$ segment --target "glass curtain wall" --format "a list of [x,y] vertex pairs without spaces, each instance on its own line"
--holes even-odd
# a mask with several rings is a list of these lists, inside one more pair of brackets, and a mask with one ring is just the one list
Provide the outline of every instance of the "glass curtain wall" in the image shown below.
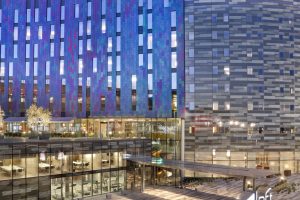
[[14,144],[0,144],[0,199],[23,199],[27,198],[64,199],[68,199],[81,198],[99,194],[119,191],[126,188],[126,161],[122,159],[124,155],[129,153],[134,155],[142,153],[149,156],[151,155],[151,141],[148,139],[133,139],[129,140],[99,141],[101,140],[71,142],[71,141],[52,142],[47,141],[43,142],[26,142]]

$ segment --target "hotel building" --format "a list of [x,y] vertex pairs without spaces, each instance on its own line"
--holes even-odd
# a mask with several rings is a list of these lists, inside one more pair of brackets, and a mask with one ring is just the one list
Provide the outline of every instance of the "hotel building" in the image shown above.
[[[0,143],[0,199],[73,199],[119,191],[126,189],[141,187],[140,172],[132,162],[123,160],[129,155],[149,155],[156,153],[166,159],[181,159],[181,142],[184,107],[184,29],[183,1],[179,0],[166,1],[138,0],[27,0],[7,1],[1,0],[0,6],[0,102],[5,114],[4,138]],[[47,108],[52,114],[51,123],[46,127],[37,127],[41,133],[39,141],[32,133],[26,123],[26,110],[33,104]],[[156,184],[178,184],[179,176],[178,170],[155,170],[160,174]],[[147,176],[146,181],[151,181],[154,173],[151,167],[146,169]],[[40,140],[44,132],[50,133],[51,138],[47,140]]]

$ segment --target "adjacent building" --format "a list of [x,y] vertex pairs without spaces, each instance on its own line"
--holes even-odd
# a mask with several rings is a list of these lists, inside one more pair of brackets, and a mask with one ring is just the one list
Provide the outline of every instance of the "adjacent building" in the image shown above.
[[[299,171],[299,153],[298,149],[299,125],[299,57],[299,2],[292,0],[285,1],[249,0],[237,1],[233,0],[215,1],[201,1],[185,0],[185,106],[186,110],[185,117],[185,159],[191,161],[269,169],[282,172],[286,170]],[[193,176],[198,174],[186,173]]]

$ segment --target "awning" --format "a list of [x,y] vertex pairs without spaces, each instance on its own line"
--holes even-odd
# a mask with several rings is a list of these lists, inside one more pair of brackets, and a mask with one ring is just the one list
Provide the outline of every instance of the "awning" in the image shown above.
[[26,118],[24,117],[7,117],[9,118],[5,118],[4,121],[5,122],[25,122],[26,120]]
[[[75,119],[71,117],[53,117],[51,120],[51,122],[58,123],[65,123],[70,122]],[[9,118],[5,118],[4,121],[5,122],[20,122],[18,123],[22,122],[26,122],[26,117],[7,117]]]
[[223,165],[211,164],[199,163],[188,161],[172,160],[168,160],[159,158],[147,157],[149,156],[134,157],[126,156],[126,158],[123,158],[141,164],[162,167],[167,168],[185,170],[189,170],[194,172],[213,173],[223,175],[239,177],[260,178],[265,178],[269,176],[276,175],[276,173],[269,170],[257,169],[251,168],[235,167]]

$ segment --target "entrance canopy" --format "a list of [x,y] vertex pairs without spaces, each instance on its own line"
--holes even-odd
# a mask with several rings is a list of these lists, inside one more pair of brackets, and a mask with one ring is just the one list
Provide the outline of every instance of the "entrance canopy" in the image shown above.
[[167,168],[184,170],[188,170],[196,172],[211,173],[230,176],[246,177],[253,178],[264,178],[268,176],[274,175],[277,174],[269,170],[255,169],[229,166],[212,164],[198,163],[193,162],[189,161],[171,160],[165,160],[161,158],[156,158],[144,156],[132,157],[128,156],[125,159],[141,164],[146,165],[161,167]]
[[[51,120],[52,123],[65,123],[70,122],[75,118],[69,117],[53,117]],[[7,117],[9,118],[5,118],[4,121],[5,122],[9,123],[10,122],[26,122],[26,117]]]

